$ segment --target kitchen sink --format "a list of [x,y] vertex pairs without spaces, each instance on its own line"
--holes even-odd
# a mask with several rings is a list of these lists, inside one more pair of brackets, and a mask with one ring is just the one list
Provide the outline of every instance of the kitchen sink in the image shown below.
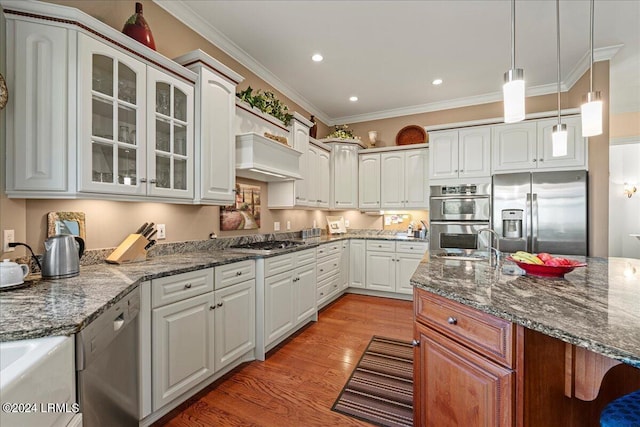
[[25,404],[31,406],[0,412],[0,425],[40,426],[48,426],[67,425],[74,415],[75,391],[74,345],[72,337],[48,337],[0,343],[0,401],[4,404]]
[[443,254],[435,255],[436,258],[446,259],[451,260],[474,261],[488,261],[488,257],[486,255],[472,254],[468,255],[452,253],[447,254]]

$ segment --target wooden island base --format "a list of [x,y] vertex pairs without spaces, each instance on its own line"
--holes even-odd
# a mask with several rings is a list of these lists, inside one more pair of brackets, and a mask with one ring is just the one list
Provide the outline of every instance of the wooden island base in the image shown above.
[[[567,361],[567,346],[573,347],[557,339],[529,329],[524,328],[524,371],[522,375],[518,375],[518,379],[522,378],[524,396],[516,399],[523,402],[522,415],[522,423],[515,423],[519,426],[535,427],[552,426],[598,427],[600,413],[607,404],[616,398],[636,390],[640,389],[640,369],[624,364],[616,364],[613,360],[598,355],[594,356],[613,362],[614,366],[607,371],[603,378],[595,399],[591,401],[585,401],[575,397],[565,396],[566,386],[565,382],[568,371],[565,366]],[[573,380],[592,380],[597,383],[598,375],[591,369],[580,369],[574,371]],[[581,351],[593,354],[587,350],[577,349]]]

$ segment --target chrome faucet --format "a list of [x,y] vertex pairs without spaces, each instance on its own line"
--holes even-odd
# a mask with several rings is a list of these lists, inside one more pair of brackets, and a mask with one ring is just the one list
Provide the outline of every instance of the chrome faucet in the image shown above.
[[[486,231],[490,232],[495,238],[496,245],[493,248],[492,244],[492,238],[489,239],[488,252],[488,258],[490,266],[495,266],[496,268],[499,264],[500,251],[499,248],[499,236],[495,230],[488,228],[481,228],[477,233],[479,237],[482,232]],[[495,264],[493,264],[492,259],[492,251],[495,251]]]

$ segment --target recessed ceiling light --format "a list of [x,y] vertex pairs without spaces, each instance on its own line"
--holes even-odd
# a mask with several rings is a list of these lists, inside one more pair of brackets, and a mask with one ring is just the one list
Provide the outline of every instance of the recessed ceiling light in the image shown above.
[[321,54],[317,53],[312,56],[312,60],[315,62],[321,62],[323,60],[323,56]]
[[442,84],[443,82],[443,80],[439,78],[438,79],[434,79],[432,82],[432,84],[437,86],[438,85]]
[[358,97],[356,96],[352,96],[348,99],[352,102],[354,102],[358,101]]

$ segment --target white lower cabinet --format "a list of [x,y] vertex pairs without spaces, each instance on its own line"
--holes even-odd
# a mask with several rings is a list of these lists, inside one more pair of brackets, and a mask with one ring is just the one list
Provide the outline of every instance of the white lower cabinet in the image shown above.
[[365,288],[366,266],[366,240],[354,240],[356,239],[350,241],[349,246],[349,286],[353,288]]
[[214,337],[215,371],[220,370],[255,347],[255,281],[253,279],[215,291],[215,328]]
[[263,287],[258,298],[258,310],[263,316],[258,319],[259,335],[257,339],[260,347],[257,352],[257,358],[263,360],[265,352],[290,335],[299,327],[317,315],[316,294],[316,249],[311,249],[259,260],[258,270],[263,269],[258,275],[264,277]]
[[341,273],[343,244],[342,240],[334,242],[328,243],[319,246],[317,250],[317,303],[319,307],[328,303],[341,295],[343,289],[341,281],[342,277]]
[[152,370],[153,392],[153,409],[157,410],[214,373],[213,359],[214,351],[214,313],[212,309],[215,304],[213,293],[207,293],[155,309],[152,313]]
[[[207,269],[199,270],[153,280],[150,285],[151,337],[151,394],[152,410],[156,411],[201,383],[255,348],[255,261],[249,260]],[[143,321],[142,340],[145,335]]]
[[340,256],[340,282],[339,286],[341,290],[345,290],[349,287],[350,271],[350,243],[348,240],[344,240],[341,242],[342,246]]
[[425,242],[405,242],[373,241],[367,241],[366,262],[366,288],[371,290],[407,294],[412,294],[413,289],[409,281],[424,256],[429,244]]

